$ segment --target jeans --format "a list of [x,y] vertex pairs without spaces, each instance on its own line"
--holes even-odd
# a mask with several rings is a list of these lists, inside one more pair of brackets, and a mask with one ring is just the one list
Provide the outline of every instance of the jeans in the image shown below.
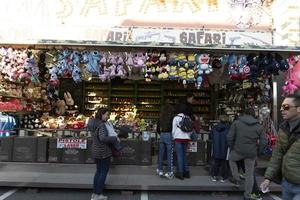
[[223,159],[219,159],[215,158],[214,161],[212,173],[213,176],[218,176],[219,174],[220,172],[220,174],[223,179],[227,179],[228,177],[228,169],[227,160]]
[[175,146],[177,158],[177,172],[180,173],[188,172],[189,171],[186,158],[186,154],[185,150],[186,150],[187,143],[183,142],[175,142]]
[[300,185],[295,184],[291,183],[284,179],[283,178],[282,185],[282,199],[285,200],[300,200]]
[[158,160],[158,170],[163,171],[163,165],[164,155],[166,151],[167,157],[168,169],[168,173],[173,173],[173,150],[172,137],[170,132],[162,132],[160,135],[159,151]]
[[102,159],[95,159],[96,163],[97,170],[96,171],[94,178],[93,193],[98,194],[98,195],[103,193],[104,186],[107,175],[109,170],[110,162],[110,157]]
[[248,198],[252,192],[254,181],[254,174],[255,164],[256,158],[244,158],[244,157],[233,150],[230,153],[229,158],[229,162],[232,173],[233,178],[236,180],[240,180],[237,164],[237,162],[236,161],[244,159],[245,167],[245,171],[246,175],[245,180],[245,191],[244,196]]

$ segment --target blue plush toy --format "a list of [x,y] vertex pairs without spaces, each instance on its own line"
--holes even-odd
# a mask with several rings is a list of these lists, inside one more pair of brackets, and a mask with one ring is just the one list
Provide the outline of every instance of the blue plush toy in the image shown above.
[[89,51],[84,51],[82,55],[82,63],[84,63],[87,71],[92,74],[99,76],[100,74],[100,70],[99,63],[101,59],[100,53],[98,51],[94,51],[88,52]]
[[81,72],[80,68],[76,65],[74,65],[73,68],[72,73],[72,77],[74,81],[74,82],[78,83],[76,82],[81,82],[82,81],[81,76]]

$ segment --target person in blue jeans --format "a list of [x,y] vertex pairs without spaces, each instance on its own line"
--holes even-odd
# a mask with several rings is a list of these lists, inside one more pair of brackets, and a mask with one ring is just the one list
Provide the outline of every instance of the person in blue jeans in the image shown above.
[[91,131],[93,143],[92,144],[92,155],[95,160],[96,164],[96,172],[93,181],[93,192],[91,200],[106,200],[109,198],[103,195],[103,191],[106,178],[109,170],[112,153],[111,146],[118,146],[117,144],[121,140],[116,136],[109,136],[111,135],[105,124],[109,118],[109,110],[106,108],[99,108],[97,111],[94,119],[90,119],[87,127],[89,131]]
[[184,178],[190,178],[190,173],[186,157],[186,148],[189,141],[191,141],[191,136],[192,132],[185,132],[181,130],[179,124],[182,119],[185,115],[183,112],[179,112],[173,119],[172,128],[172,135],[174,140],[176,153],[177,159],[177,170],[175,174],[175,177],[181,180],[184,180]]
[[[167,104],[161,108],[160,117],[158,121],[157,127],[157,131],[160,135],[159,148],[158,160],[157,173],[160,177],[164,177],[169,179],[173,179],[174,176],[173,171],[173,152],[172,131],[172,122],[174,115],[174,109],[172,105],[171,104]],[[167,173],[164,174],[163,169],[163,163],[165,152],[167,156],[167,161],[168,165],[167,169]]]

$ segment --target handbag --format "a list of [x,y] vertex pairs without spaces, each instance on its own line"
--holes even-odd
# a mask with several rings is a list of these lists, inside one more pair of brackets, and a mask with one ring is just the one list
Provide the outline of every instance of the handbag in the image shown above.
[[190,139],[193,141],[197,141],[198,139],[198,134],[194,131],[193,130],[190,136]]

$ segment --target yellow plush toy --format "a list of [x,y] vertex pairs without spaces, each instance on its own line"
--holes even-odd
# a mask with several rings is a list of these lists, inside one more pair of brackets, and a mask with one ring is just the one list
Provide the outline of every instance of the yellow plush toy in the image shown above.
[[188,69],[187,72],[187,82],[190,83],[194,83],[195,81],[195,71],[192,69]]
[[186,84],[187,74],[186,69],[183,67],[179,67],[179,72],[178,76],[179,74],[179,79],[182,80],[184,85]]
[[176,80],[178,77],[178,70],[176,65],[172,65],[171,67],[170,65],[169,78],[171,80]]

